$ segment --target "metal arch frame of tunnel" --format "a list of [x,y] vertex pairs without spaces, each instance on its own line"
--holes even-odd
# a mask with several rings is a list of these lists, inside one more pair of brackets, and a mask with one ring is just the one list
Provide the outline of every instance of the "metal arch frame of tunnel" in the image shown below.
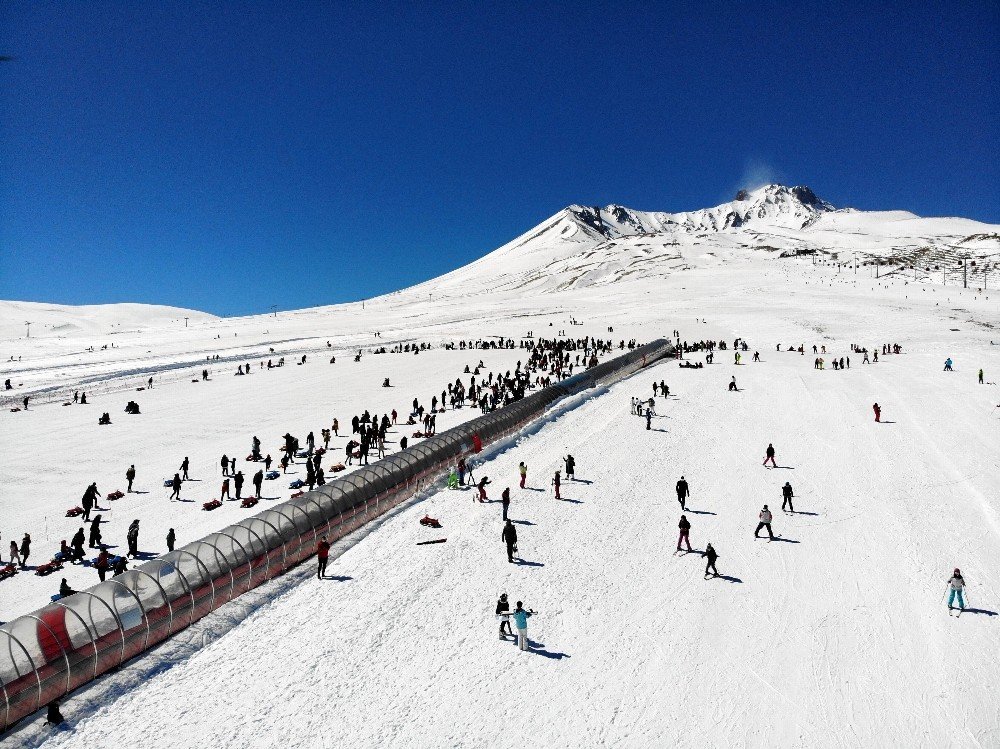
[[[0,626],[9,644],[0,650],[0,696],[4,700],[0,732],[41,707],[43,691],[47,699],[59,698],[183,629],[242,594],[287,571],[313,554],[320,534],[335,542],[408,499],[454,466],[455,461],[513,433],[544,414],[552,404],[590,388],[611,384],[675,352],[669,341],[659,339],[548,386],[506,406],[484,414],[330,481],[301,496],[263,508],[257,513],[85,590]],[[72,635],[65,613],[71,614],[82,630]],[[51,683],[64,667],[67,671],[59,689]],[[245,566],[246,585],[234,573]],[[120,611],[118,599],[131,601],[128,607]],[[135,620],[130,606],[134,602],[139,620]],[[176,582],[164,578],[173,573],[179,575]],[[191,609],[189,615],[181,616],[187,604]],[[141,630],[141,647],[135,640]],[[93,606],[96,599],[104,609]]]

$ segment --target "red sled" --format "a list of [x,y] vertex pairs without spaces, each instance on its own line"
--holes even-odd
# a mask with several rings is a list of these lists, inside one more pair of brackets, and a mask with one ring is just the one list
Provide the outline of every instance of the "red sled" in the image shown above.
[[247,497],[242,499],[241,507],[246,508],[250,508],[254,506],[258,503],[258,499],[255,497]]
[[442,527],[440,521],[427,515],[426,515],[419,521],[422,526],[437,528]]
[[17,566],[13,563],[9,563],[0,568],[0,580],[2,580],[17,574],[18,570]]
[[210,511],[216,509],[221,506],[222,506],[222,502],[217,499],[207,502],[203,503],[203,510]]
[[84,511],[82,507],[76,506],[66,511],[66,517],[75,517],[83,514]]
[[340,472],[346,470],[346,466],[342,463],[338,463],[334,465],[329,469],[333,472]]
[[62,564],[55,560],[53,560],[44,564],[40,565],[36,568],[36,575],[41,576],[45,576],[62,569]]
[[303,491],[298,491],[290,496],[292,499],[300,497],[304,495],[306,493]]
[[106,499],[111,500],[118,500],[124,497],[124,493],[120,491],[110,492],[107,496],[106,494]]

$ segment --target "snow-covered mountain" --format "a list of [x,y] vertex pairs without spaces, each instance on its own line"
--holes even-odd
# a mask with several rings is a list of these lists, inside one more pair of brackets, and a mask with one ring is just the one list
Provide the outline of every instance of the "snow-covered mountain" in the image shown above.
[[778,258],[815,254],[829,260],[869,262],[876,259],[888,265],[886,272],[917,268],[918,276],[966,257],[976,262],[975,269],[1000,262],[1000,227],[962,218],[922,218],[905,211],[860,211],[850,208],[837,209],[805,186],[772,185],[739,192],[734,200],[711,208],[677,213],[639,211],[615,204],[602,207],[571,205],[504,246],[465,267],[414,288],[421,293],[460,294],[521,290],[533,293],[608,284],[640,278],[658,277],[694,266],[755,258],[764,253]]

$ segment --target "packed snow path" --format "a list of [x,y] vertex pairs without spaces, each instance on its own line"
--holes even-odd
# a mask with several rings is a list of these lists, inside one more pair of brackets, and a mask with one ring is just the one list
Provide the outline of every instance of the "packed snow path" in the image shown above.
[[[702,371],[680,370],[675,362],[660,364],[569,411],[475,471],[491,477],[490,499],[511,485],[522,563],[509,565],[500,538],[500,505],[474,503],[471,491],[442,491],[397,516],[331,564],[329,580],[305,582],[192,656],[95,710],[69,699],[64,708],[72,730],[34,735],[48,746],[448,746],[505,743],[534,746],[998,746],[1000,737],[995,688],[1000,678],[998,596],[1000,545],[996,488],[1000,483],[995,427],[972,377],[941,373],[938,352],[908,352],[865,367],[855,355],[849,372],[812,370],[812,356],[777,352],[761,343],[762,363],[733,367],[731,351]],[[701,555],[674,553],[680,511],[672,487],[682,473],[691,484],[691,539],[697,550],[714,543],[722,578],[705,580]],[[498,639],[493,607],[502,590],[540,613],[529,621],[532,653]],[[649,397],[652,380],[665,379],[675,397],[659,402],[652,432],[628,410],[631,396]],[[970,611],[950,619],[942,600],[946,580],[955,565],[968,577]],[[578,482],[565,482],[562,503],[553,499],[548,481],[567,451],[576,457]],[[754,540],[757,512],[769,503],[779,541]],[[797,515],[781,513],[780,487],[787,480],[795,487]],[[768,441],[777,448],[777,470],[761,466]],[[517,490],[517,463],[529,464],[528,490]],[[416,522],[425,512],[443,521],[440,532]],[[883,403],[883,424],[873,423],[871,402]],[[446,544],[415,546],[417,541],[447,536]],[[742,391],[725,391],[734,373]]]

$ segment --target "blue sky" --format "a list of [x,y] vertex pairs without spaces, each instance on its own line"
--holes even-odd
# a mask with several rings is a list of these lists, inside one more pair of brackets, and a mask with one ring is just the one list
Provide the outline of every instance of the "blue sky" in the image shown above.
[[0,298],[72,303],[136,301],[192,307],[221,314],[243,314],[355,300],[423,281],[481,256],[571,203],[620,203],[644,210],[688,210],[727,201],[749,180],[806,184],[835,205],[909,209],[923,215],[960,215],[1000,224],[1000,171],[998,167],[1000,7],[996,2],[867,4],[752,3],[523,3],[139,2],[0,4],[0,53],[16,59],[0,63]]

